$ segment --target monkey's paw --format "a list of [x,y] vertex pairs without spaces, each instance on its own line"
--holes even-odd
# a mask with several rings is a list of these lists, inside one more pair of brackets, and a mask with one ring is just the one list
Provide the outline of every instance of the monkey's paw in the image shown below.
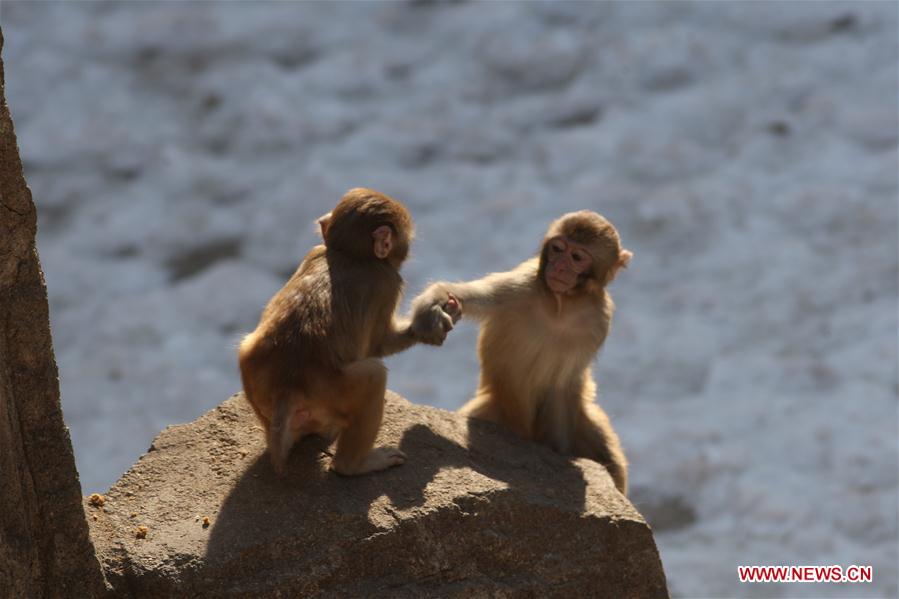
[[456,296],[449,292],[446,302],[442,306],[443,312],[451,318],[452,324],[455,324],[462,316],[462,308],[461,301]]
[[422,343],[438,346],[442,345],[449,331],[453,329],[462,314],[460,302],[451,294],[445,302],[435,302],[430,305],[421,305],[416,309],[411,328],[414,338]]

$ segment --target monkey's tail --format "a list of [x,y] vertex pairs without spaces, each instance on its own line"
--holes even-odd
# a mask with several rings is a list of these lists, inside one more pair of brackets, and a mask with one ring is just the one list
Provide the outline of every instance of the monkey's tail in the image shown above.
[[278,476],[283,476],[286,471],[287,458],[294,442],[294,437],[291,428],[291,418],[294,407],[293,401],[287,395],[276,399],[274,403],[271,423],[267,432],[267,444],[274,469]]

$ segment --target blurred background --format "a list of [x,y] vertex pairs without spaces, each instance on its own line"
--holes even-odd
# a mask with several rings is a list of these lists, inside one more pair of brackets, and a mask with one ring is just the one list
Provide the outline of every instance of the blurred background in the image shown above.
[[[595,365],[601,398],[630,456],[633,498],[653,525],[673,594],[680,596],[896,596],[897,591],[897,64],[896,3],[428,3],[28,3],[5,0],[0,8],[8,98],[39,220],[39,250],[46,276],[65,416],[71,431],[84,492],[103,491],[144,452],[159,429],[196,418],[239,389],[234,345],[317,239],[313,222],[353,186],[371,186],[407,203],[417,222],[417,240],[405,271],[408,302],[430,279],[468,279],[511,267],[536,252],[547,223],[564,212],[588,207],[609,217],[636,258],[611,288],[618,307],[611,336]],[[390,387],[413,401],[455,410],[473,394],[477,377],[476,326],[464,321],[440,349],[420,347],[389,360]],[[873,565],[874,583],[863,585],[739,585],[735,571],[739,564]]]

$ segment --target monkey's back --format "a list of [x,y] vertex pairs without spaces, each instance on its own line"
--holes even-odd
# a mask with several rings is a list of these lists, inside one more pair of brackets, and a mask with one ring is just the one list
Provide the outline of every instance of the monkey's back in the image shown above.
[[322,375],[337,376],[343,367],[352,362],[364,358],[373,336],[379,334],[375,323],[388,322],[398,301],[403,283],[397,272],[376,262],[365,262],[330,251],[320,245],[312,249],[289,280],[272,298],[263,312],[258,327],[241,345],[240,359],[253,361],[272,377],[292,387],[302,387],[310,370]]

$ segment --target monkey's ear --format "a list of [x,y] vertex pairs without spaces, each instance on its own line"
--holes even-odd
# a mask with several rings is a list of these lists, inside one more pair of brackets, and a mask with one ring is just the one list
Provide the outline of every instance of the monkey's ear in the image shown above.
[[320,217],[316,221],[319,226],[321,235],[324,240],[331,223],[331,217],[332,213],[330,212]]
[[625,249],[621,249],[616,262],[609,270],[605,278],[604,285],[606,285],[612,282],[620,269],[627,268],[628,265],[633,256],[632,252]]
[[376,229],[372,234],[374,242],[374,252],[376,257],[380,259],[386,258],[390,253],[393,245],[392,236],[392,229],[386,225],[382,225]]

